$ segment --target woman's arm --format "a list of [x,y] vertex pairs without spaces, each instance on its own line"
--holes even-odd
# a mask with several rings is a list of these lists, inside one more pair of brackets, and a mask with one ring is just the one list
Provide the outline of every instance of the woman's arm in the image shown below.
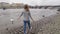
[[23,11],[19,17],[17,18],[20,19],[20,18],[23,14]]
[[33,21],[34,21],[30,13],[29,11],[29,15],[32,20]]
[[23,14],[23,11],[20,16],[20,18]]

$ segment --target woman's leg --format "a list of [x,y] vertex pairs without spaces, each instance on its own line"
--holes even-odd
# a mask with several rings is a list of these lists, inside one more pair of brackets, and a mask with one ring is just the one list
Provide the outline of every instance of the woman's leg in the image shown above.
[[26,21],[24,21],[24,34],[26,34]]
[[28,21],[28,25],[29,29],[31,28],[30,23],[30,21]]

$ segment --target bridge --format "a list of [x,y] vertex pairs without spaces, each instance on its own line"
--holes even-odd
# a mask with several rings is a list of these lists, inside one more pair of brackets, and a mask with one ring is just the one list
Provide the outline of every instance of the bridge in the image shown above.
[[31,8],[38,8],[40,9],[45,8],[43,9],[54,8],[52,9],[57,8],[59,9],[60,7],[60,5],[56,5],[58,6],[28,6]]

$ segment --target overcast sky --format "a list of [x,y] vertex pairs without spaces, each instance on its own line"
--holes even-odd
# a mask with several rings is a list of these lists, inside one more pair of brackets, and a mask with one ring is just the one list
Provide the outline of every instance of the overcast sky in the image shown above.
[[60,0],[0,0],[0,2],[4,2],[13,3],[18,3],[16,2],[20,3],[23,3],[31,5],[60,5]]

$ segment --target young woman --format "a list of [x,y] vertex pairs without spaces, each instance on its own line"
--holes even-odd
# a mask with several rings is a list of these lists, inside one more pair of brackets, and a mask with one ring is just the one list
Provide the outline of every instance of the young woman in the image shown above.
[[30,19],[31,17],[32,21],[34,21],[31,16],[29,9],[29,6],[27,4],[24,6],[24,10],[18,19],[20,19],[20,18],[23,14],[24,18],[23,20],[24,24],[24,34],[26,34],[26,25],[28,24],[29,29],[31,29],[30,23]]

